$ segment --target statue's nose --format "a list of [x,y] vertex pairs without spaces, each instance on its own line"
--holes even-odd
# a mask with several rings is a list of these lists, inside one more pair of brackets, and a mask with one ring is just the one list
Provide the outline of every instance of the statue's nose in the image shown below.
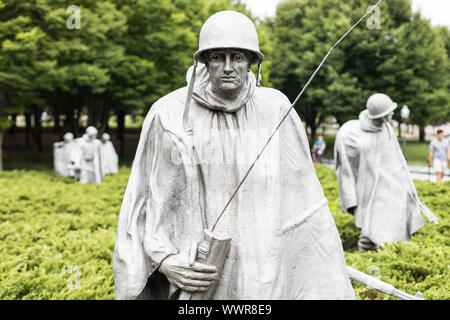
[[231,65],[231,61],[230,54],[227,54],[225,58],[225,63],[224,72],[227,73],[231,73],[233,70]]

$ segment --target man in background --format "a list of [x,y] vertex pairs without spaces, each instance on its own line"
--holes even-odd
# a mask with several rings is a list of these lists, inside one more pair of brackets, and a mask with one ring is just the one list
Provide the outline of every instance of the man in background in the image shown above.
[[445,174],[447,167],[447,162],[450,158],[450,147],[448,141],[444,139],[444,135],[443,130],[438,129],[436,136],[431,142],[429,148],[429,167],[433,166],[437,176],[437,182],[441,182]]
[[314,159],[315,161],[313,162],[317,162],[322,163],[322,160],[324,152],[326,147],[326,143],[323,138],[323,136],[319,136],[317,141],[314,144],[313,149]]

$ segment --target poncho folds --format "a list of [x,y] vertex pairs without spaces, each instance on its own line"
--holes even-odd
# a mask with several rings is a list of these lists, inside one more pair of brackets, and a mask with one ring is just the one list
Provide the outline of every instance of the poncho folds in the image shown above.
[[102,141],[100,145],[100,154],[102,171],[102,175],[104,176],[108,174],[117,174],[119,170],[118,166],[119,162],[118,156],[111,141]]
[[[170,254],[189,251],[193,240],[199,240],[202,230],[211,226],[255,157],[290,106],[288,99],[277,90],[255,86],[254,76],[250,71],[240,102],[232,103],[232,112],[222,111],[208,107],[216,104],[215,99],[210,99],[209,81],[205,68],[199,67],[189,117],[194,132],[193,136],[187,136],[183,126],[183,117],[187,88],[181,88],[158,100],[152,107],[144,123],[136,155],[120,213],[113,263],[117,299],[168,299],[169,282],[158,270],[160,262]],[[213,299],[355,299],[347,271],[341,241],[321,187],[315,173],[304,128],[297,114],[292,111],[261,157],[216,227],[216,231],[232,235],[231,246]],[[197,152],[193,156],[193,144]]]
[[366,110],[360,113],[359,120],[352,120],[345,123],[338,132],[335,142],[336,175],[339,183],[340,206],[344,211],[356,206],[355,215],[355,225],[361,229],[361,236],[367,237],[377,245],[382,246],[385,242],[408,241],[412,234],[424,226],[424,222],[419,209],[417,192],[409,173],[407,165],[391,125],[387,123],[380,127],[375,127],[367,115],[368,111]]

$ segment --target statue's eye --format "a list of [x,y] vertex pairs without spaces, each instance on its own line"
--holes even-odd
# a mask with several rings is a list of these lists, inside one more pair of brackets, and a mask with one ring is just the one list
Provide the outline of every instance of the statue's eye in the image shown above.
[[211,60],[214,61],[220,61],[222,60],[222,56],[219,54],[212,54],[210,57]]
[[236,61],[240,61],[242,58],[240,54],[234,54],[233,56],[233,60]]

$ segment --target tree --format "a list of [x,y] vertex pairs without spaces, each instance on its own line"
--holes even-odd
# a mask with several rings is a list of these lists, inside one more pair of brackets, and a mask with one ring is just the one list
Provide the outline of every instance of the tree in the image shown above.
[[[352,8],[345,3],[337,0],[329,1],[296,0],[288,0],[278,5],[276,16],[273,26],[273,31],[275,40],[271,76],[271,80],[274,86],[286,94],[291,101],[295,99],[301,89],[331,46],[346,29],[352,24],[348,14]],[[310,129],[313,141],[314,140],[317,128],[329,113],[330,106],[342,106],[347,105],[349,100],[356,96],[358,92],[355,87],[356,80],[344,70],[344,52],[337,47],[322,69],[295,108]]]
[[39,95],[40,90],[45,84],[37,80],[43,69],[49,62],[46,58],[40,54],[40,49],[45,35],[39,27],[33,25],[31,18],[18,14],[16,5],[13,1],[7,0],[3,0],[0,4],[0,41],[1,45],[0,54],[0,93],[1,97],[0,106],[0,116],[2,119],[2,132],[7,124],[6,118],[13,113],[23,111],[34,114],[33,115],[36,130],[32,130],[33,149],[36,160],[37,158],[40,145],[38,141],[40,132],[40,115],[39,110],[43,103],[42,99]]
[[[105,130],[111,113],[116,113],[119,123],[118,135],[123,145],[125,115],[137,110],[144,114],[156,100],[171,91],[186,85],[185,73],[193,61],[193,54],[197,49],[199,32],[204,21],[212,14],[220,10],[233,9],[249,14],[241,2],[229,0],[151,0],[111,0],[105,1],[81,0],[76,3],[80,7],[81,29],[69,29],[65,23],[73,12],[67,12],[67,0],[34,0],[26,1],[0,0],[0,93],[4,96],[1,106],[2,117],[8,117],[10,112],[23,112],[26,117],[34,159],[38,160],[41,147],[41,114],[45,111],[51,114],[57,122],[57,132],[70,131],[77,135],[81,133],[79,117],[84,113],[88,113],[88,124],[99,128],[100,133]],[[264,25],[260,25],[262,40],[260,45],[270,51],[270,35]],[[262,69],[265,82],[269,84],[270,62]],[[60,128],[58,122],[64,118],[64,125]]]
[[[422,127],[431,120],[432,115],[437,108],[441,110],[446,98],[447,78],[447,65],[443,43],[425,19],[421,18],[419,14],[412,14],[411,4],[410,0],[392,0],[381,4],[380,10],[381,14],[380,28],[369,29],[364,21],[335,49],[297,106],[298,111],[310,129],[314,141],[315,131],[326,116],[335,116],[340,124],[355,117],[364,109],[368,97],[373,93],[380,92],[386,93],[401,105],[408,104],[412,109],[411,119]],[[272,82],[293,100],[326,52],[342,33],[366,11],[369,5],[364,0],[338,1],[287,0],[279,5],[273,28],[276,48],[273,61]],[[394,116],[399,120],[399,111]]]
[[392,72],[392,95],[394,99],[408,105],[411,110],[411,122],[420,126],[420,141],[424,141],[425,136],[424,131],[424,127],[437,115],[443,115],[445,112],[445,106],[448,105],[448,67],[447,54],[444,43],[436,31],[431,26],[429,21],[421,17],[420,13],[415,13],[410,22],[401,26],[394,35],[397,39],[396,43],[399,49],[399,53],[384,64]]

